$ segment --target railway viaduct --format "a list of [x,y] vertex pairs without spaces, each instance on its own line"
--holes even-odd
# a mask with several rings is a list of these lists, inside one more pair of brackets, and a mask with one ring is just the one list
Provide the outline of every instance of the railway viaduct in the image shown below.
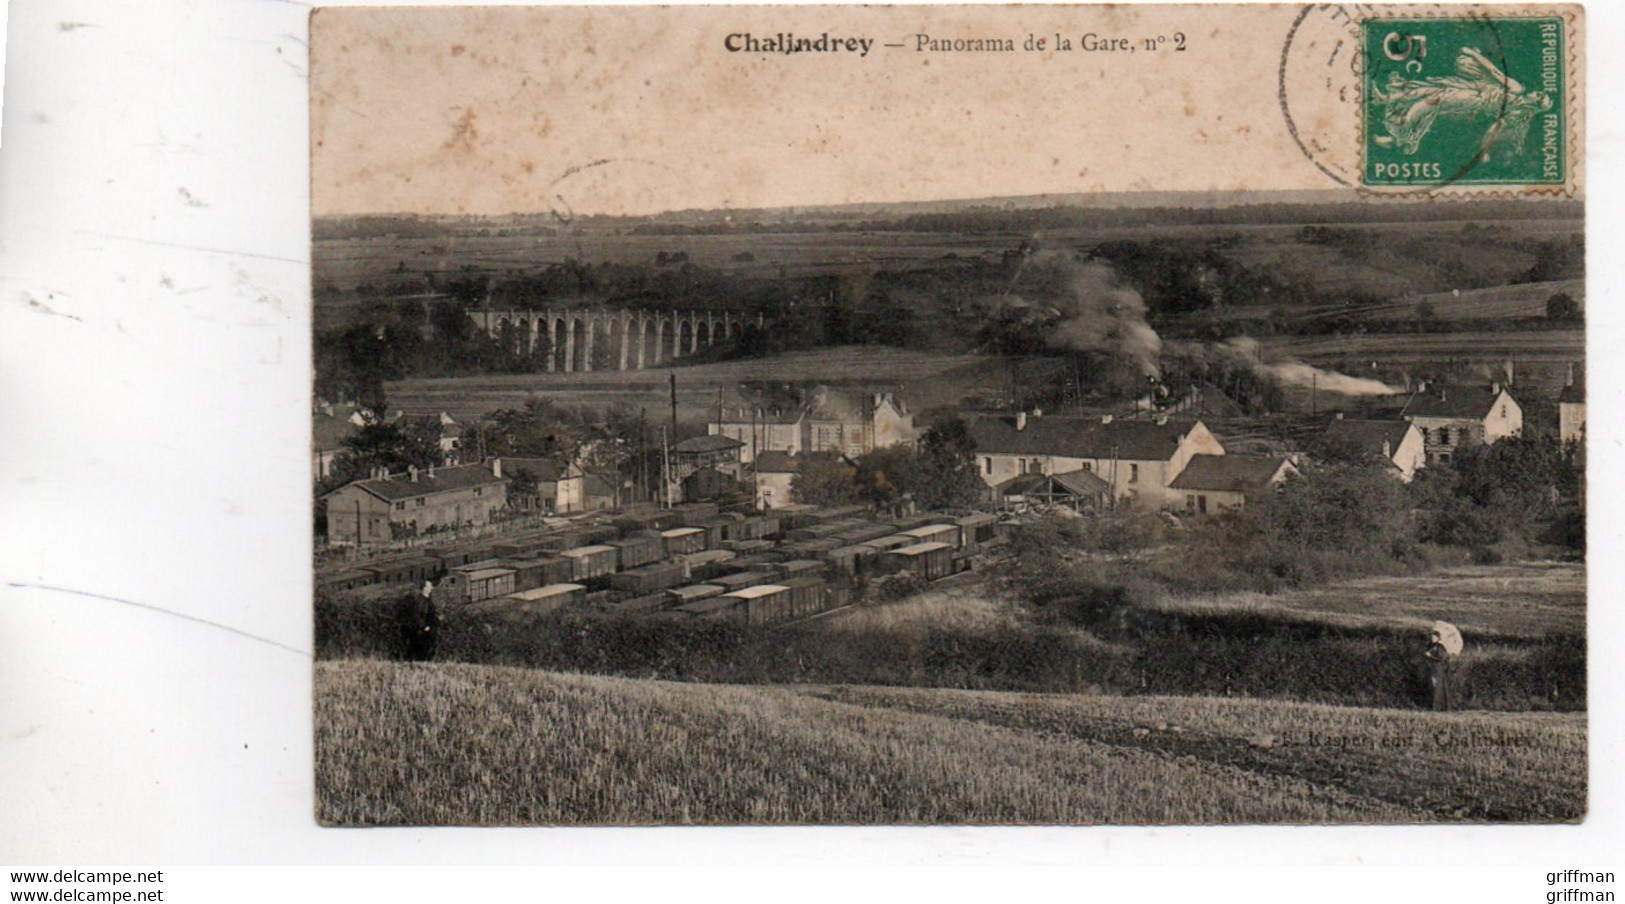
[[675,361],[738,334],[746,319],[738,312],[674,312],[562,308],[538,310],[475,310],[468,312],[478,328],[520,354],[546,355],[547,371],[563,373],[644,369]]

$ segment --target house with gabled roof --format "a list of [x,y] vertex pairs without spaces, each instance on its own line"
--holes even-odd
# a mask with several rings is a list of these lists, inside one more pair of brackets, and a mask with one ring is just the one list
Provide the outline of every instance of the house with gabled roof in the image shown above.
[[1566,444],[1572,442],[1583,442],[1585,437],[1586,417],[1586,400],[1583,372],[1577,381],[1574,368],[1570,365],[1566,384],[1558,396],[1559,418],[1559,440]]
[[1297,470],[1289,457],[1260,455],[1221,455],[1199,454],[1191,457],[1186,467],[1170,484],[1171,489],[1183,494],[1184,508],[1189,514],[1206,514],[1238,509],[1257,502],[1264,494],[1272,492]]
[[380,545],[402,537],[418,535],[434,528],[452,528],[489,523],[496,512],[507,506],[506,490],[510,480],[502,475],[501,460],[494,460],[490,466],[479,464],[427,469],[409,468],[406,473],[379,472],[369,479],[354,481],[325,495],[329,544]]
[[1111,487],[1112,501],[1158,507],[1183,505],[1183,495],[1170,487],[1195,454],[1225,455],[1223,446],[1201,421],[1168,419],[1126,420],[1112,417],[1048,416],[1019,412],[1013,415],[967,415],[966,425],[975,448],[978,472],[991,490],[1022,474],[1064,474],[1080,470],[1093,474]]
[[1521,433],[1523,422],[1522,408],[1502,384],[1493,382],[1487,386],[1463,385],[1441,385],[1419,389],[1407,401],[1399,416],[1414,424],[1421,433],[1428,462],[1448,462],[1465,446],[1489,444]]
[[1426,462],[1426,451],[1420,430],[1410,421],[1400,420],[1360,419],[1344,418],[1340,412],[1328,425],[1323,437],[1324,442],[1354,455],[1363,460],[1377,462],[1390,469],[1404,482],[1412,481],[1416,471],[1424,467]]

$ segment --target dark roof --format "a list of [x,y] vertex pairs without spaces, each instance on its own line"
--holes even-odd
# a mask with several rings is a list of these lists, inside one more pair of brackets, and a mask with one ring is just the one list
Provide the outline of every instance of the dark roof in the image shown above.
[[1557,399],[1561,403],[1585,403],[1585,388],[1583,375],[1580,375],[1570,384],[1564,386]]
[[758,454],[754,460],[754,464],[756,472],[769,472],[792,473],[799,470],[800,458],[787,452],[779,451],[765,451]]
[[1489,386],[1466,386],[1431,387],[1427,392],[1419,392],[1412,395],[1403,410],[1404,416],[1483,419],[1489,415],[1498,396]]
[[432,473],[426,469],[419,470],[415,483],[407,474],[396,474],[385,480],[371,479],[355,481],[335,492],[354,486],[387,501],[395,501],[474,487],[508,483],[507,478],[496,478],[484,464],[434,468]]
[[583,491],[586,496],[593,497],[614,496],[614,489],[608,480],[596,474],[588,473],[584,475]]
[[1414,429],[1409,421],[1400,420],[1335,419],[1328,425],[1325,435],[1330,442],[1354,444],[1360,451],[1381,454],[1384,441],[1388,443],[1390,456],[1397,451],[1409,430]]
[[672,452],[696,454],[728,451],[738,449],[745,445],[741,440],[717,434],[695,437],[680,441],[672,447]]
[[1199,454],[1192,457],[1188,465],[1170,485],[1170,489],[1248,492],[1263,489],[1288,460],[1279,456],[1223,455]]
[[344,440],[356,432],[359,428],[345,417],[317,413],[313,419],[313,446],[318,451],[336,450],[342,448]]
[[972,415],[966,418],[968,429],[978,452],[1022,455],[1033,454],[1092,459],[1116,458],[1143,461],[1167,461],[1173,456],[1181,441],[1200,422],[1191,420],[1171,420],[1161,424],[1152,421],[1114,420],[1108,424],[1099,419],[1067,416],[1028,416],[1024,429],[1016,430],[1016,417],[1008,415]]
[[1110,492],[1110,485],[1089,471],[1078,470],[1055,475],[1033,474],[1020,475],[997,486],[999,491],[1004,496],[1069,495],[1080,497],[1094,496]]
[[554,460],[545,458],[504,457],[499,458],[505,477],[513,478],[521,471],[527,472],[539,483],[553,483],[558,481],[565,472],[564,467]]

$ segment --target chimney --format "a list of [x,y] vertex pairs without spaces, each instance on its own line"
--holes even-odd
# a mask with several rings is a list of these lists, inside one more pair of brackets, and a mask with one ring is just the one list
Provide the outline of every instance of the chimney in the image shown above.
[[1392,457],[1391,441],[1385,439],[1382,444],[1382,454],[1385,459],[1391,459]]
[[1447,387],[1440,387],[1438,395],[1440,401],[1445,401],[1447,398]]
[[1505,381],[1509,389],[1515,382],[1513,359],[1507,358],[1504,363]]
[[1168,422],[1168,416],[1165,414],[1160,414],[1155,418],[1155,423],[1159,426],[1165,426]]
[[1335,412],[1334,419],[1337,420],[1343,420],[1345,413],[1340,410]]
[[1571,362],[1568,366],[1565,386],[1570,387],[1574,386],[1574,364]]
[[1418,380],[1416,391],[1418,393],[1425,393],[1427,390],[1427,382],[1424,380]]
[[410,482],[413,483],[418,483],[418,468],[414,465],[409,465],[408,473]]
[[1492,381],[1491,386],[1491,390],[1492,396],[1498,396],[1501,392],[1501,383],[1497,381]]
[[1113,415],[1109,414],[1101,415],[1101,425],[1110,425],[1113,421]]
[[502,468],[500,458],[494,458],[492,461],[492,472],[494,477],[500,479],[502,476]]
[[435,478],[435,466],[431,465],[428,470],[428,478],[432,480]]
[[1019,411],[1016,416],[1015,426],[1018,431],[1024,430],[1027,424],[1027,413],[1024,411]]
[[1035,407],[1032,413],[1033,417],[1041,417],[1043,413],[1041,408]]

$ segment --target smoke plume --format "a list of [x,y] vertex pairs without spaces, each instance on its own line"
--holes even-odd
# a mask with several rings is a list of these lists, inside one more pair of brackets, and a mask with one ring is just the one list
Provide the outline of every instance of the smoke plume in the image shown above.
[[1146,305],[1138,292],[1122,283],[1111,268],[1095,261],[1081,262],[1069,254],[1053,251],[1039,251],[1023,262],[1022,271],[1032,285],[1029,298],[1011,297],[1006,301],[1021,306],[1046,305],[1050,316],[1048,342],[1052,347],[1094,352],[1114,352],[1136,363],[1144,374],[1158,377],[1162,340],[1146,321]]
[[[1005,303],[1022,309],[1047,327],[1047,343],[1054,348],[1115,353],[1135,363],[1146,377],[1160,378],[1164,341],[1146,320],[1147,307],[1140,294],[1121,280],[1110,266],[1097,261],[1080,261],[1068,253],[1042,250],[1024,258],[1017,273],[1025,296],[1006,295]],[[1377,380],[1354,377],[1295,361],[1265,362],[1257,339],[1238,337],[1215,344],[1176,343],[1175,351],[1198,358],[1211,357],[1241,366],[1286,386],[1306,387],[1353,396],[1393,395],[1402,391]]]
[[1312,386],[1319,390],[1353,396],[1395,395],[1403,390],[1374,379],[1360,378],[1319,368],[1300,362],[1264,362],[1259,342],[1249,337],[1235,337],[1211,347],[1226,359],[1244,364],[1259,374],[1272,378],[1282,385],[1308,388]]

